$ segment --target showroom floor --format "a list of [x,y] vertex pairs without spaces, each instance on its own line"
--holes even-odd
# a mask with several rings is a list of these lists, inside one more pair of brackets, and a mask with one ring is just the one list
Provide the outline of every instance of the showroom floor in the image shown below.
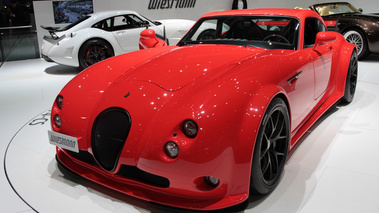
[[[156,205],[135,199],[107,189],[87,181],[62,174],[56,164],[54,147],[48,143],[47,131],[50,127],[49,120],[49,110],[56,96],[62,87],[79,72],[77,69],[46,62],[40,59],[5,62],[0,70],[0,157],[3,161],[3,167],[0,171],[0,204],[1,212],[13,213],[20,212],[151,212],[178,212],[178,210]],[[284,175],[279,185],[273,193],[266,197],[252,199],[245,212],[299,212],[304,213],[317,212],[378,212],[379,206],[378,198],[379,186],[379,141],[377,137],[379,130],[378,118],[379,98],[379,56],[371,56],[366,60],[359,63],[359,81],[355,99],[350,105],[333,107],[302,141],[287,163]]]

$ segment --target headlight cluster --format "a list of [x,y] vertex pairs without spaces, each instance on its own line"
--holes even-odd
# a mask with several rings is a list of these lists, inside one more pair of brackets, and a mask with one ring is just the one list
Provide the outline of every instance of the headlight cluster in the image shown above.
[[[194,120],[188,119],[182,123],[182,130],[185,136],[189,138],[195,138],[197,135],[198,131],[198,127],[197,123]],[[167,156],[168,156],[171,158],[176,158],[179,154],[179,148],[178,144],[172,141],[170,141],[166,143],[164,147],[164,150]]]
[[177,144],[174,142],[170,141],[165,144],[165,153],[171,158],[176,158],[178,156],[179,152],[179,148]]
[[197,137],[196,136],[198,132],[198,126],[196,122],[190,119],[184,121],[182,126],[184,134],[188,137],[191,138]]
[[56,99],[56,103],[59,109],[62,109],[63,105],[63,98],[60,94]]
[[[61,124],[61,119],[59,115],[60,114],[55,114],[53,117],[53,123],[56,127],[60,128],[62,123]],[[61,110],[63,106],[63,97],[60,95],[58,95],[55,101],[58,108]]]
[[54,117],[54,123],[58,128],[61,127],[61,119],[59,115],[57,113]]

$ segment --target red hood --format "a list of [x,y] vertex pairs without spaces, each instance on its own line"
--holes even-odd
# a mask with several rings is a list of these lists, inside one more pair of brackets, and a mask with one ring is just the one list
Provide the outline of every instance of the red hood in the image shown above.
[[173,91],[180,89],[189,83],[202,76],[211,73],[215,73],[220,74],[241,63],[247,59],[255,56],[265,50],[262,49],[239,46],[209,45],[204,45],[200,46],[190,46],[174,48],[172,50],[155,56],[146,62],[141,64],[128,72],[117,80],[121,81],[130,80],[145,81],[155,84],[166,90]]

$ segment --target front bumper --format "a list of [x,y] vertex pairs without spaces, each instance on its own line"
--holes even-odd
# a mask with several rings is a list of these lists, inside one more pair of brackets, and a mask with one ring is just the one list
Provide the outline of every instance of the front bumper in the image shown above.
[[133,166],[125,166],[126,172],[121,170],[114,173],[109,173],[102,169],[93,162],[89,153],[82,155],[84,159],[79,159],[67,151],[57,147],[57,161],[72,172],[106,187],[137,198],[152,202],[174,207],[197,210],[212,210],[225,208],[236,205],[245,201],[248,197],[248,193],[233,195],[228,195],[228,183],[221,183],[217,188],[205,190],[204,186],[200,181],[189,183],[185,182],[185,176],[182,184],[193,184],[195,188],[202,188],[202,190],[189,191],[179,188],[177,184],[172,184],[170,178],[161,177],[141,170]]

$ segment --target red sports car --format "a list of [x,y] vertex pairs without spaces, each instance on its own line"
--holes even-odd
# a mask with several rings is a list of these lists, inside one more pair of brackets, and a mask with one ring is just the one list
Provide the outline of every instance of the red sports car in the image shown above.
[[326,31],[325,23],[316,12],[309,10],[281,9],[251,9],[208,13],[201,17],[177,45],[146,49],[110,58],[86,69],[67,84],[57,97],[52,109],[52,129],[49,133],[49,142],[57,146],[57,162],[64,167],[88,179],[110,188],[141,199],[175,207],[200,210],[211,210],[229,207],[246,201],[250,194],[268,194],[275,188],[281,177],[288,153],[311,126],[322,114],[339,101],[350,103],[355,93],[357,78],[357,56],[355,46],[347,42],[341,34]]

